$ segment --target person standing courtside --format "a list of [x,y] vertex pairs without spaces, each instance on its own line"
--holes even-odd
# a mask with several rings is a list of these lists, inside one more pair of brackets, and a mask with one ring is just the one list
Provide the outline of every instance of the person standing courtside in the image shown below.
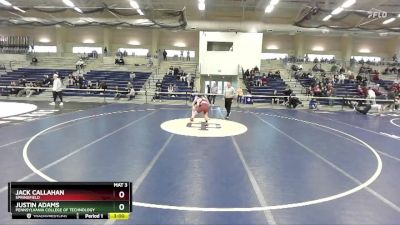
[[224,91],[225,104],[225,108],[227,112],[225,119],[229,119],[231,108],[232,103],[233,99],[235,96],[235,90],[232,86],[230,82],[227,82],[227,86],[225,90]]
[[54,74],[53,77],[53,85],[52,89],[53,93],[53,102],[50,103],[50,105],[55,105],[57,97],[58,96],[60,100],[60,104],[58,105],[62,106],[63,105],[62,92],[62,87],[63,85],[60,78],[59,78],[58,74]]

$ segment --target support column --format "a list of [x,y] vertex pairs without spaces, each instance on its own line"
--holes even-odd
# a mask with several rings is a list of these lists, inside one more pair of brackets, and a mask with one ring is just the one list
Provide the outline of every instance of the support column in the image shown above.
[[65,28],[61,27],[56,27],[56,42],[57,52],[57,56],[62,56],[65,52],[65,37],[67,32]]
[[[157,29],[153,29],[152,32],[152,42],[151,49],[149,50],[151,54],[152,55],[156,54],[156,52],[159,48],[160,31]],[[159,58],[155,63],[159,65],[161,63],[161,59]],[[157,55],[160,56],[160,54]]]
[[385,49],[387,53],[387,57],[384,59],[387,61],[391,61],[394,54],[397,54],[398,59],[399,58],[400,50],[400,37],[394,37],[392,38],[386,42],[386,47]]
[[111,33],[110,28],[104,28],[103,31],[103,46],[104,44],[103,48],[103,50],[105,46],[106,47],[109,55],[114,51],[111,48]]
[[353,40],[351,36],[342,36],[341,39],[341,60],[344,60],[345,62],[349,62],[353,51]]
[[302,34],[297,34],[297,36],[296,34],[294,38],[295,46],[295,56],[298,58],[303,58],[304,56],[304,35]]

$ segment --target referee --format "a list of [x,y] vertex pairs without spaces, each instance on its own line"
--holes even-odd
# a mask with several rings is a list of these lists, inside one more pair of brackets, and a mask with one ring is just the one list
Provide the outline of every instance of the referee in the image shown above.
[[225,104],[225,108],[227,112],[225,119],[229,119],[231,109],[232,101],[236,94],[235,90],[232,86],[230,82],[227,82],[227,86],[225,90],[224,91]]

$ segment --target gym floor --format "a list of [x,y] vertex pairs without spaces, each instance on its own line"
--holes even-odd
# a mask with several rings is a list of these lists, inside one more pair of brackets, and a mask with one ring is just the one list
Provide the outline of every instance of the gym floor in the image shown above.
[[[189,106],[107,104],[86,106],[76,105],[74,110],[56,108],[58,112],[39,119],[0,126],[0,202],[0,224],[54,224],[55,220],[11,220],[11,215],[7,211],[7,181],[44,181],[52,179],[59,181],[129,181],[133,182],[133,212],[129,221],[119,221],[59,220],[57,224],[348,224],[400,224],[400,185],[398,181],[400,168],[400,116],[395,114],[378,115],[364,115],[354,112],[314,112],[305,110],[233,108],[230,120],[247,128],[246,132],[234,136],[218,137],[202,137],[181,135],[165,131],[159,126],[165,122],[184,118],[188,120],[191,110]],[[217,122],[225,116],[224,108],[213,107],[210,116]],[[27,160],[35,167],[28,167]],[[36,110],[45,110],[42,105]]]

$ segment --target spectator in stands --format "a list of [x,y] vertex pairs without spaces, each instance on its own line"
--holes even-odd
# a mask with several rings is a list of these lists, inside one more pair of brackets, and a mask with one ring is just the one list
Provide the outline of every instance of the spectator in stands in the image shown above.
[[267,84],[268,80],[266,76],[264,75],[261,79],[261,85],[263,86],[267,86]]
[[167,52],[164,48],[163,55],[164,62],[165,61],[167,61]]
[[231,110],[232,101],[236,94],[236,92],[234,88],[232,86],[230,82],[227,82],[227,84],[226,88],[224,92],[225,104],[225,108],[227,112],[225,119],[229,119],[230,114]]
[[338,76],[338,84],[344,84],[345,80],[345,76],[344,73],[340,73]]
[[355,82],[353,73],[350,71],[348,71],[348,77],[349,83],[354,83]]
[[133,88],[133,86],[132,82],[128,81],[127,85],[127,89],[129,89]]
[[133,98],[135,98],[136,93],[134,88],[132,88],[128,89],[127,99],[128,97],[127,101],[128,99],[128,101],[132,99]]
[[31,59],[31,64],[34,65],[36,65],[38,62],[38,60],[36,56],[33,56],[32,61]]
[[[171,97],[172,92],[174,92],[174,88],[172,84],[173,83],[170,83],[167,89],[167,90],[169,94],[168,96]],[[174,97],[173,94],[172,96]]]
[[52,84],[52,80],[50,79],[48,75],[44,75],[44,77],[42,81],[42,86],[47,87]]
[[104,51],[103,51],[105,56],[107,56],[108,52],[108,50],[106,46],[104,47]]
[[136,78],[136,74],[133,72],[131,72],[130,75],[130,81],[133,83],[134,82]]
[[15,87],[19,86],[18,85],[16,81],[11,81],[10,85],[11,87],[10,91],[10,95],[17,95],[19,91],[19,89],[17,88],[13,88]]
[[115,86],[115,93],[114,98],[115,100],[119,100],[121,98],[122,94],[120,91],[118,86]]
[[72,75],[73,74],[69,74],[68,77],[68,86],[74,86],[75,84],[75,80]]
[[154,64],[152,58],[151,57],[149,58],[148,59],[147,67],[153,67]]
[[192,60],[190,58],[190,52],[189,49],[186,53],[186,60],[188,61]]
[[105,91],[108,87],[106,81],[102,81],[100,84],[99,88],[104,90],[104,93]]
[[322,91],[320,86],[319,85],[315,85],[313,89],[312,90],[313,96],[320,97],[322,97]]
[[373,91],[371,87],[369,87],[368,90],[367,99],[369,99],[371,104],[374,105],[376,104],[376,99],[375,101],[376,97],[376,94],[374,90]]
[[243,94],[243,90],[240,85],[237,90],[237,103],[241,103],[242,102]]
[[50,105],[55,105],[56,103],[57,98],[58,96],[60,100],[60,104],[58,105],[62,106],[63,105],[63,101],[62,94],[63,85],[60,78],[59,77],[57,73],[56,72],[53,76],[53,88],[52,86],[53,94],[53,102],[50,103]]
[[94,85],[91,80],[88,80],[87,83],[87,88],[90,89],[95,89],[93,88],[94,86]]
[[81,59],[80,59],[76,62],[75,66],[76,64],[76,70],[78,70],[83,69],[84,65],[84,61]]
[[159,79],[156,83],[156,90],[160,92],[162,87],[162,84],[160,80]]

